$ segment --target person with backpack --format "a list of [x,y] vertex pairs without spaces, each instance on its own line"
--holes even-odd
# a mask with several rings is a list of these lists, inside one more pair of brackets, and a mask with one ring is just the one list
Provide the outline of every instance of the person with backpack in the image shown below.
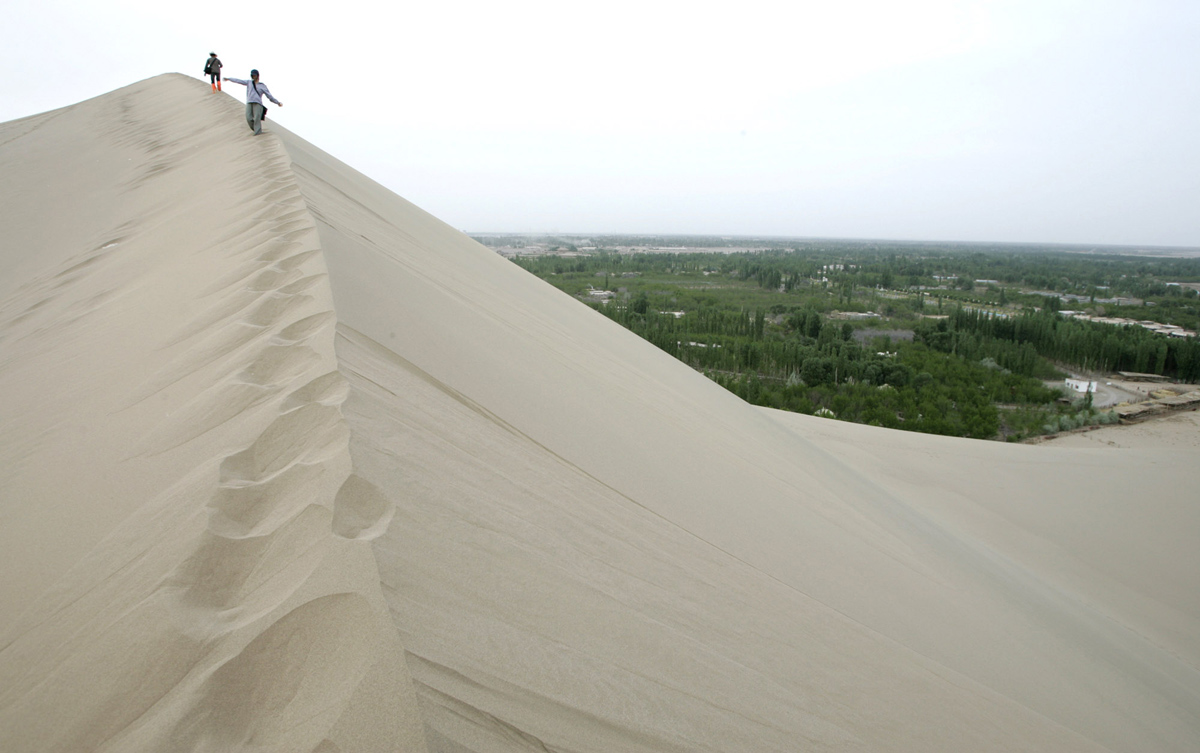
[[261,134],[261,122],[266,116],[266,109],[261,101],[264,96],[276,105],[282,107],[282,103],[273,96],[265,84],[259,81],[259,74],[258,69],[251,70],[250,81],[227,77],[227,81],[247,86],[247,95],[246,116],[247,122],[256,136]]
[[210,77],[210,81],[213,91],[221,91],[221,69],[223,65],[215,52],[211,52],[209,57],[206,61],[204,68],[204,73]]

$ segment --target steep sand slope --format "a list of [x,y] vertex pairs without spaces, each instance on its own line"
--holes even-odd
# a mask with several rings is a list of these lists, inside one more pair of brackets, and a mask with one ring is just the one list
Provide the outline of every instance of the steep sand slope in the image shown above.
[[182,76],[163,76],[63,110],[0,126],[4,241],[0,251],[0,472],[5,496],[0,505],[0,750],[112,750],[443,750],[1194,750],[1200,742],[1200,533],[1193,495],[1200,473],[1186,455],[1009,446],[879,431],[755,409],[278,126],[258,140],[246,133],[237,104]]
[[[930,505],[863,465],[899,470],[930,438],[858,428],[881,458],[839,452],[836,443],[750,408],[650,346],[554,291],[289,134],[282,134],[326,252],[339,322],[338,358],[353,390],[346,406],[356,466],[398,505],[398,518],[374,546],[432,731],[469,747],[529,735],[553,749],[795,749],[797,739],[816,747],[988,749],[1067,748],[1190,749],[1199,738],[1197,511],[1180,492],[1200,480],[1195,463],[1009,447],[950,440],[923,467],[931,483]],[[1024,515],[1026,531],[1048,530],[1045,542],[1010,542],[961,524],[954,504],[969,499],[995,515]],[[1092,569],[1072,581],[1050,556],[1073,557]],[[972,470],[939,489],[937,471]],[[1087,515],[1102,512],[1102,531]]]
[[65,109],[0,126],[4,287],[0,323],[0,559],[0,751],[347,750],[425,749],[416,704],[395,628],[390,624],[370,546],[338,526],[363,486],[351,473],[347,426],[340,409],[349,387],[336,370],[332,302],[315,229],[278,141],[250,142],[237,121],[238,106],[177,75],[150,80]]

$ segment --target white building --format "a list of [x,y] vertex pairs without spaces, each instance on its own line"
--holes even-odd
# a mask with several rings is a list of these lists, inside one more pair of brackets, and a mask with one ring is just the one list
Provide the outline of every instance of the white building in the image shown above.
[[1096,392],[1097,381],[1093,381],[1074,379],[1068,378],[1064,380],[1067,387],[1077,393],[1083,394]]

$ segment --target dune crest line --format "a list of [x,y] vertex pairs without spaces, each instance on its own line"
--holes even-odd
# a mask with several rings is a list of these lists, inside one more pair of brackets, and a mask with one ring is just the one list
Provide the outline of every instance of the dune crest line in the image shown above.
[[[106,147],[125,150],[131,176],[118,184],[134,213],[96,249],[20,293],[85,289],[109,268],[125,299],[153,299],[165,273],[179,274],[159,328],[136,345],[151,366],[113,395],[108,420],[142,436],[125,447],[116,466],[132,475],[156,465],[192,468],[187,476],[132,509],[12,625],[0,654],[0,746],[7,750],[425,750],[398,636],[386,612],[368,539],[390,518],[390,511],[354,473],[348,450],[349,430],[340,408],[348,393],[333,352],[334,312],[316,229],[295,183],[287,153],[270,135],[245,144],[209,114],[207,126],[178,134],[171,123],[157,124],[147,97],[178,99],[196,117],[190,82],[167,79],[146,82],[67,110],[57,121],[80,117],[112,123],[95,137]],[[120,317],[74,317],[51,297],[8,322],[33,353],[47,353],[86,336],[101,337]],[[173,231],[189,188],[212,179],[214,159],[224,168],[218,192],[231,209],[198,208],[185,242]],[[349,726],[363,704],[394,707],[392,720],[368,732]],[[127,268],[113,271],[109,258],[130,256]],[[225,116],[229,103],[201,103]],[[233,143],[218,150],[210,130]]]

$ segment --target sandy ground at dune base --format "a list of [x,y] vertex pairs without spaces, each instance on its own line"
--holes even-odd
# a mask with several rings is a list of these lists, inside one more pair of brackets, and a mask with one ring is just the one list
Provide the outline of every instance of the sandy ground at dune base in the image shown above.
[[1062,433],[1056,436],[1044,438],[1041,442],[1063,447],[1101,447],[1118,448],[1195,450],[1200,461],[1200,412],[1193,410],[1175,412],[1126,424],[1106,426],[1080,431]]

